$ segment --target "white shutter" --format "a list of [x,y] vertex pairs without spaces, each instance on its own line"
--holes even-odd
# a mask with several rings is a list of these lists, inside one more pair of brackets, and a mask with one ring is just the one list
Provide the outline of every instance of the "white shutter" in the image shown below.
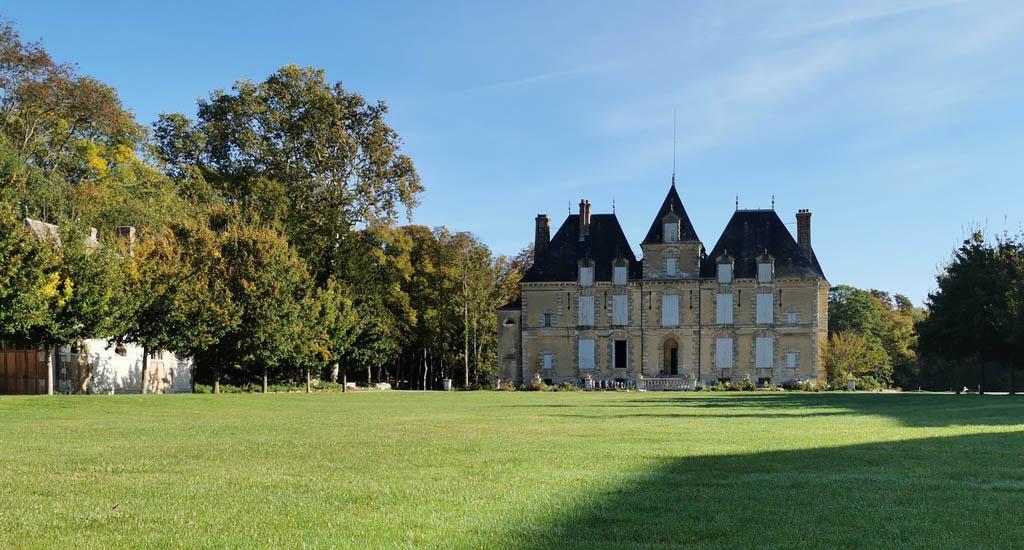
[[593,285],[594,279],[594,268],[591,266],[582,266],[580,268],[579,283],[581,286],[588,287]]
[[677,275],[677,258],[673,257],[669,257],[665,259],[665,271],[666,275]]
[[543,353],[543,366],[544,370],[552,370],[554,367],[554,353]]
[[718,264],[718,270],[717,274],[719,283],[728,283],[732,282],[732,265],[727,263],[725,264]]
[[773,295],[770,293],[758,293],[756,297],[756,324],[770,324],[774,322],[773,307]]
[[616,285],[623,285],[627,284],[627,266],[614,266],[613,271],[613,283]]
[[628,325],[628,295],[613,295],[612,310],[612,325]]
[[788,352],[786,356],[786,367],[789,369],[795,369],[798,367],[799,359],[799,352]]
[[768,283],[772,281],[772,267],[773,267],[771,263],[758,263],[758,281],[762,283]]
[[719,293],[716,297],[716,324],[733,324],[733,295],[730,293]]
[[679,325],[679,295],[666,294],[662,296],[662,326],[674,327]]
[[577,313],[578,317],[578,325],[583,326],[594,326],[595,310],[595,296],[580,296],[578,299]]
[[725,369],[732,368],[733,364],[733,342],[732,338],[720,338],[716,340],[716,357],[715,364],[718,369]]
[[579,369],[590,370],[595,369],[595,341],[592,339],[580,339],[578,342],[579,364]]
[[757,337],[755,345],[755,367],[761,369],[768,369],[773,368],[774,356],[774,340],[770,337]]

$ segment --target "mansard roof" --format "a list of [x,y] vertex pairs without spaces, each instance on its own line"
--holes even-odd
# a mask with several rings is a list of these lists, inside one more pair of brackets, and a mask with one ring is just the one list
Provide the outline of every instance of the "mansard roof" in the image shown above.
[[616,214],[592,214],[588,236],[581,241],[579,237],[579,215],[570,213],[552,238],[544,253],[524,275],[522,282],[573,281],[577,280],[579,259],[588,258],[594,262],[596,281],[612,281],[612,262],[620,257],[629,260],[629,279],[639,279],[642,275],[642,270],[617,219]]
[[668,192],[658,213],[652,223],[649,231],[645,239],[641,244],[661,244],[663,239],[662,222],[663,218],[670,212],[675,213],[680,219],[680,241],[698,241],[700,240],[686,212],[673,181],[673,183]]
[[725,253],[734,258],[734,275],[738,278],[755,278],[757,270],[757,259],[766,252],[774,258],[776,277],[825,277],[812,249],[811,258],[808,258],[774,210],[736,210],[715,246],[702,262],[701,275],[706,278],[715,276],[717,258]]

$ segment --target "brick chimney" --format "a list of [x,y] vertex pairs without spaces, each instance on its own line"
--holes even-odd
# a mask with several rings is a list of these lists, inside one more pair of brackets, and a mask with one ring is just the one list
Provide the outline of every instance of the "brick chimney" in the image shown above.
[[812,257],[811,234],[811,212],[807,209],[799,209],[796,215],[797,223],[797,240],[798,244],[805,254],[809,261]]
[[538,214],[535,220],[534,262],[536,263],[542,257],[546,250],[550,241],[550,220],[546,214]]
[[581,241],[585,239],[589,234],[591,218],[591,203],[585,199],[582,199],[579,205],[579,240]]

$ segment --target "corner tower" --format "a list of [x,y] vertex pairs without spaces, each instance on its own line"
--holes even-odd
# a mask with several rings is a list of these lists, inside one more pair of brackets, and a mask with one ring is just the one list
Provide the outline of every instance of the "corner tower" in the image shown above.
[[648,279],[683,279],[699,277],[703,246],[686,212],[676,188],[674,178],[672,184],[641,246],[643,253],[643,278]]

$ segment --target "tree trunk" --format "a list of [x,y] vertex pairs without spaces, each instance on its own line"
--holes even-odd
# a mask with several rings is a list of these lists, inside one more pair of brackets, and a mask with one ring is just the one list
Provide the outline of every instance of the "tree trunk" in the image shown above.
[[262,379],[262,393],[268,393],[268,374],[266,366],[263,370]]
[[[59,347],[55,345],[51,349],[46,347],[46,366],[47,370],[46,387],[47,395],[54,395],[55,371],[59,362],[57,358]],[[37,388],[32,391],[38,391]]]
[[347,368],[346,364],[341,366],[342,378],[342,391],[343,393],[347,392]]
[[147,346],[143,344],[143,354],[141,370],[140,381],[140,394],[146,394],[146,377],[148,372],[149,360],[149,350]]
[[469,333],[468,310],[468,299],[465,295],[466,289],[465,279],[463,283],[464,289],[464,347],[463,351],[464,357],[464,383],[463,388],[468,390],[469,384]]
[[215,374],[213,382],[213,391],[212,389],[213,394],[220,394],[220,374],[218,373],[219,374]]
[[339,368],[338,363],[334,363],[331,367],[331,382],[336,384],[338,382]]
[[368,388],[373,385],[372,384],[372,366],[368,365],[367,365],[366,369],[367,375],[367,386]]
[[307,394],[311,393],[311,384],[310,371],[307,367],[305,374],[306,374],[306,392]]
[[978,388],[978,394],[983,395],[985,391],[985,363],[983,359],[980,364],[980,382]]

